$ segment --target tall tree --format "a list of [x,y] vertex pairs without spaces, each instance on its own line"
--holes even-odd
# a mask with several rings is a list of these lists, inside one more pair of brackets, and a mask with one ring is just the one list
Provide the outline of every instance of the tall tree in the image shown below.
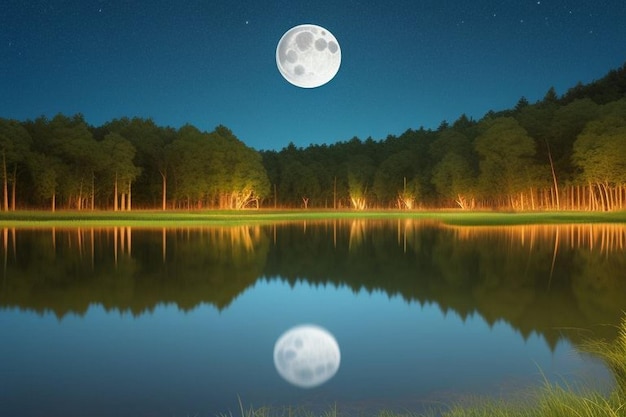
[[554,87],[552,85],[546,93],[543,99],[540,103],[540,105],[545,106],[549,106],[558,104],[559,97],[558,96]]
[[504,203],[496,201],[504,196],[508,205],[514,206],[515,195],[525,189],[530,187],[531,174],[528,169],[531,164],[531,158],[535,153],[535,144],[533,140],[514,118],[506,117],[488,121],[484,132],[475,140],[475,148],[480,157],[480,169],[479,182],[483,195],[497,205]]
[[392,204],[399,208],[412,209],[415,205],[416,201],[420,196],[420,186],[419,182],[415,177],[415,166],[412,153],[407,150],[393,154],[383,161],[378,167],[375,174],[372,188],[380,204],[384,206],[388,206]]
[[375,171],[375,167],[371,158],[362,154],[351,157],[348,161],[347,166],[347,175],[350,199],[353,208],[360,210],[365,209],[368,203],[368,196]]
[[104,158],[102,168],[113,187],[113,204],[114,210],[131,210],[131,185],[140,172],[139,168],[135,166],[133,160],[135,156],[136,150],[130,141],[129,141],[117,133],[109,133],[99,145],[101,147]]
[[28,132],[18,121],[14,120],[0,118],[0,150],[1,166],[3,183],[2,187],[3,191],[3,211],[9,211],[9,195],[8,186],[11,181],[12,187],[11,209],[15,211],[16,199],[18,165],[26,160],[31,144],[32,140]]
[[460,208],[465,209],[472,208],[475,203],[475,188],[476,175],[469,162],[466,155],[455,152],[449,152],[438,162],[433,171],[432,181],[439,193],[446,199],[454,201]]
[[462,208],[472,208],[476,190],[475,184],[476,178],[476,156],[471,141],[464,132],[474,134],[470,131],[475,125],[465,124],[464,129],[453,128],[440,132],[435,140],[430,145],[429,152],[435,162],[432,172],[431,183],[435,186],[437,193],[447,201],[454,202]]
[[601,119],[590,121],[574,143],[572,157],[575,164],[582,169],[580,179],[589,184],[592,200],[598,202],[594,204],[605,210],[611,210],[617,208],[623,208],[626,179],[626,128],[626,99],[603,106]]
[[308,208],[310,199],[318,196],[320,192],[320,187],[319,182],[313,170],[300,162],[295,160],[286,161],[281,170],[283,174],[281,182],[279,187],[281,195],[290,196],[291,204]]
[[[167,208],[167,193],[168,171],[170,167],[170,155],[167,151],[167,145],[173,141],[177,132],[171,128],[157,126],[152,119],[134,118],[130,119],[124,118],[118,120],[114,120],[105,126],[108,131],[118,133],[131,142],[137,151],[135,159],[137,165],[142,167],[141,175],[136,179],[137,185],[143,189],[144,204],[154,201],[159,199],[162,210]],[[155,179],[160,178],[160,185]]]
[[171,163],[171,168],[173,179],[173,196],[179,203],[183,202],[187,208],[191,208],[194,204],[197,206],[202,204],[202,200],[206,196],[209,186],[207,179],[207,171],[210,159],[209,152],[209,147],[207,135],[202,133],[196,128],[190,125],[185,125],[178,130],[176,139],[166,147]]
[[50,210],[54,212],[56,209],[56,197],[58,185],[58,179],[63,168],[58,158],[38,152],[32,152],[28,158],[28,165],[32,178],[36,197],[49,202],[50,206]]
[[64,167],[59,177],[59,191],[64,198],[67,206],[80,210],[88,207],[95,208],[95,173],[101,168],[103,155],[82,115],[76,115],[70,118],[60,114],[50,121],[49,127],[51,132],[50,155],[58,157],[61,161]]
[[214,134],[224,142],[225,158],[223,159],[226,176],[225,187],[221,192],[229,197],[229,208],[240,209],[244,208],[253,203],[259,208],[261,198],[265,198],[269,193],[270,184],[264,167],[263,167],[261,155],[253,149],[248,147],[236,137],[229,129],[221,125],[215,128]]

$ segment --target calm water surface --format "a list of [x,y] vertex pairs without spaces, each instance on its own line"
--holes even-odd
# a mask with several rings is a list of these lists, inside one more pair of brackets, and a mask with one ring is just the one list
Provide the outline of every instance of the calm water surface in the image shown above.
[[[213,416],[219,413],[238,412],[238,397],[245,405],[298,406],[326,409],[333,405],[348,413],[385,409],[418,411],[475,395],[508,396],[542,384],[544,376],[557,382],[590,381],[609,387],[610,375],[600,362],[578,352],[576,347],[587,337],[614,339],[621,316],[626,307],[626,227],[601,225],[488,228],[453,228],[415,222],[345,221],[224,228],[144,230],[140,229],[2,230],[3,267],[0,294],[0,409],[5,416]],[[341,350],[340,370],[327,382],[308,390],[282,380],[273,363],[274,343],[288,328],[305,323],[319,325],[333,334]]]

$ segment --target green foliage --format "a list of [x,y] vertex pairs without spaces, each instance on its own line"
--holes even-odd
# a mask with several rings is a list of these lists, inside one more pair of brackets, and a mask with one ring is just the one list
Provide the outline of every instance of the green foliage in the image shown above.
[[[218,126],[210,133],[189,125],[176,129],[156,125],[152,119],[132,118],[115,119],[99,127],[88,126],[81,114],[69,117],[61,114],[49,120],[44,117],[22,122],[0,119],[0,151],[2,155],[3,209],[16,206],[38,208],[47,206],[55,198],[64,209],[110,209],[115,187],[115,172],[121,176],[121,196],[130,199],[132,186],[133,203],[143,208],[241,208],[245,207],[376,208],[402,207],[535,210],[626,210],[626,181],[624,177],[624,147],[626,70],[624,66],[587,85],[578,84],[561,97],[551,87],[542,99],[534,104],[522,97],[513,109],[488,112],[477,122],[463,114],[453,123],[443,121],[435,130],[409,129],[399,136],[389,135],[383,140],[352,138],[346,141],[300,148],[291,143],[281,150],[256,151],[246,146],[226,126]],[[112,142],[132,145],[123,149]],[[118,160],[112,152],[120,153]]]
[[446,198],[457,200],[457,202],[462,208],[466,208],[461,199],[466,199],[467,196],[475,194],[474,189],[475,175],[466,157],[455,152],[446,154],[440,162],[436,166],[433,172],[432,182],[436,187],[438,192]]
[[608,184],[626,184],[626,98],[619,101],[603,107],[601,119],[590,121],[573,145],[573,162],[583,170],[580,177],[584,182]]
[[616,101],[626,96],[626,63],[617,69],[609,71],[607,75],[600,79],[592,82],[587,85],[580,83],[567,91],[561,100],[562,104],[567,104],[575,100],[586,98],[593,100],[597,104],[601,105]]
[[18,121],[0,118],[0,155],[3,159],[4,163],[8,165],[14,164],[24,160],[32,142],[32,140],[28,132]]
[[415,179],[415,167],[412,153],[406,150],[394,154],[383,161],[379,166],[375,174],[373,184],[373,190],[379,201],[384,203],[395,202],[399,198],[406,200],[415,200],[419,198],[419,184]]
[[621,400],[625,412],[626,410],[626,316],[624,316],[618,329],[618,336],[615,341],[609,342],[605,340],[587,340],[583,345],[583,350],[588,353],[601,359],[611,371],[616,383],[617,391],[617,395]]
[[[522,96],[514,109],[487,113],[478,123],[462,115],[454,123],[442,122],[436,130],[408,130],[398,137],[390,136],[381,141],[352,139],[327,146],[313,145],[307,148],[297,148],[292,144],[279,152],[267,151],[263,154],[267,170],[272,172],[272,184],[288,184],[278,196],[277,205],[295,206],[297,183],[302,180],[304,188],[311,180],[308,173],[298,178],[289,178],[291,170],[281,171],[278,166],[286,167],[288,157],[308,167],[315,165],[314,174],[318,180],[321,197],[337,199],[339,207],[398,207],[399,189],[405,190],[405,179],[411,194],[415,194],[421,206],[436,207],[531,209],[593,209],[596,196],[587,189],[576,189],[577,185],[585,183],[580,164],[592,165],[596,162],[585,155],[575,162],[572,158],[574,143],[588,124],[602,118],[594,88],[582,86],[576,98],[559,96],[554,88],[550,88],[539,102],[532,104]],[[612,88],[625,92],[626,74],[623,68],[601,80],[603,96]],[[617,188],[619,172],[611,170],[613,188],[604,193],[612,193],[613,209],[626,208],[626,191]],[[619,98],[618,94],[605,103],[613,103]],[[359,158],[367,158],[355,164]],[[622,158],[618,152],[615,159]]]
[[430,153],[437,162],[432,171],[431,181],[440,195],[446,199],[455,201],[462,208],[467,208],[468,200],[476,194],[476,173],[474,167],[476,157],[471,143],[466,135],[456,130],[451,130],[442,133],[430,146]]
[[180,129],[176,139],[168,146],[168,150],[174,184],[174,197],[187,208],[210,206],[222,208],[240,209],[267,196],[269,192],[269,181],[262,163],[261,155],[246,146],[240,141],[225,127],[219,126],[212,133],[202,132],[188,124]]
[[353,208],[360,210],[365,209],[368,203],[369,192],[372,184],[375,167],[373,160],[369,156],[362,154],[358,154],[349,158],[347,164],[347,175],[350,198]]
[[52,211],[55,211],[56,201],[56,196],[58,185],[58,179],[63,168],[58,158],[39,153],[30,153],[28,160],[29,169],[34,183],[36,197],[45,202],[50,202]]
[[175,139],[176,131],[171,128],[157,126],[152,119],[131,118],[115,119],[102,127],[105,132],[115,132],[130,141],[137,151],[133,163],[142,169],[135,181],[134,199],[144,205],[148,204],[157,206],[156,201],[161,201],[161,208],[165,209],[167,205],[167,183],[171,156],[168,152],[168,145]]
[[486,130],[475,140],[475,148],[480,157],[480,173],[478,181],[481,193],[488,198],[496,198],[502,195],[510,196],[521,191],[526,188],[530,187],[530,173],[528,169],[532,162],[531,158],[535,153],[535,144],[533,140],[514,118],[499,118],[485,122]]
[[9,200],[8,182],[13,183],[12,204],[12,209],[15,209],[16,187],[18,170],[18,166],[26,160],[32,141],[30,136],[27,131],[19,122],[0,118],[0,166],[3,185],[3,208],[5,212],[9,209],[8,198]]
[[310,198],[317,199],[321,190],[318,179],[313,170],[300,162],[295,160],[291,160],[285,162],[281,170],[282,174],[282,180],[279,187],[279,191],[281,195],[285,195],[291,197],[289,206],[298,207],[302,204],[308,206]]

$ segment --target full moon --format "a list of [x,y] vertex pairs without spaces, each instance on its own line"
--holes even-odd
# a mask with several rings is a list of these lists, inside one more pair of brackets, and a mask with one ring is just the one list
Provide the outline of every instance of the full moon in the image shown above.
[[313,88],[321,86],[329,82],[338,72],[341,62],[341,50],[338,42],[331,32],[320,26],[309,24],[303,24],[290,29],[281,37],[276,50],[276,60],[278,69],[284,78],[293,85],[304,88]]
[[301,325],[292,328],[279,337],[274,347],[274,364],[280,376],[293,385],[303,388],[313,388],[326,382],[334,376],[339,369],[340,361],[340,351],[336,340],[331,333],[321,327],[312,325]]

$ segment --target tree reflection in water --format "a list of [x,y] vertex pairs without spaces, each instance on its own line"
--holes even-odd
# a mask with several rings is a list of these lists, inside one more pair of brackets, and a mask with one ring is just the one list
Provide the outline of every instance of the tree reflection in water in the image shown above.
[[163,303],[174,303],[185,311],[207,302],[222,310],[259,279],[280,279],[293,283],[304,280],[313,284],[347,286],[356,291],[383,291],[390,295],[399,295],[408,302],[435,303],[444,311],[456,311],[462,318],[478,312],[489,324],[505,321],[527,338],[533,333],[539,333],[552,348],[562,336],[576,342],[586,337],[581,330],[593,330],[597,336],[613,340],[626,304],[625,257],[626,225],[584,224],[550,226],[456,227],[411,220],[337,220],[248,226],[162,229],[118,228],[26,229],[4,228],[2,232],[3,270],[0,303],[2,307],[54,312],[60,318],[69,313],[83,314],[91,304],[102,304],[105,308],[142,314]]

